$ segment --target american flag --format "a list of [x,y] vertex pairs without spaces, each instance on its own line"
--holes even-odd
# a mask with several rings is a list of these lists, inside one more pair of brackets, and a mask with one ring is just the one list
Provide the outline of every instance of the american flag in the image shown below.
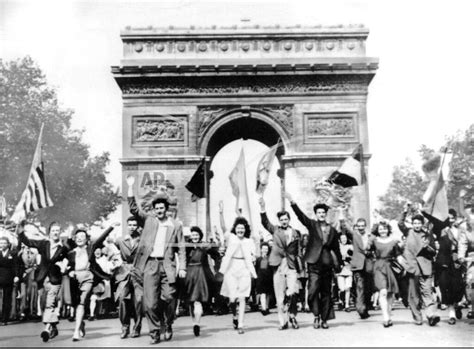
[[28,178],[27,185],[16,208],[14,213],[11,218],[11,220],[17,223],[26,218],[26,215],[31,212],[39,210],[39,209],[54,206],[47,190],[44,174],[44,168],[42,160],[42,143],[43,125],[42,125],[30,172]]

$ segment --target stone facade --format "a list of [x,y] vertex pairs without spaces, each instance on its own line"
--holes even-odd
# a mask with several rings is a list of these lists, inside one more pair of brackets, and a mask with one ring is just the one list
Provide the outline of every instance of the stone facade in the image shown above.
[[[316,179],[327,176],[338,167],[359,143],[363,144],[366,160],[370,159],[368,143],[366,105],[369,84],[378,68],[378,59],[365,56],[365,45],[368,31],[364,26],[310,27],[256,27],[243,28],[126,28],[121,34],[123,45],[123,58],[120,65],[112,67],[112,73],[123,94],[123,185],[128,174],[138,176],[137,187],[141,196],[160,187],[171,187],[177,199],[179,212],[187,212],[181,218],[186,226],[196,222],[205,227],[206,204],[204,199],[197,205],[189,200],[190,194],[184,187],[204,156],[210,161],[221,147],[239,137],[254,138],[272,147],[280,137],[284,143],[284,150],[278,157],[284,172],[284,185],[295,194],[295,199],[309,209],[316,198],[308,198],[308,188]],[[368,187],[355,188],[352,203],[354,215],[369,218]]]

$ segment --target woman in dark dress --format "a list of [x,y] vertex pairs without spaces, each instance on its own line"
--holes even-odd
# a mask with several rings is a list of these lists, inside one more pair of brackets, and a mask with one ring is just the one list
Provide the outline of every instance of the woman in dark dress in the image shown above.
[[187,272],[185,282],[185,288],[188,299],[190,310],[194,325],[193,330],[195,336],[200,336],[200,322],[203,312],[203,303],[209,302],[209,284],[212,280],[213,276],[209,266],[208,255],[218,254],[217,246],[213,248],[211,244],[202,243],[203,233],[199,227],[194,226],[190,228],[191,234],[191,246],[186,248]]
[[269,302],[271,295],[273,292],[273,272],[269,264],[269,256],[270,248],[267,243],[262,243],[260,247],[261,251],[261,255],[257,258],[256,263],[256,271],[257,275],[256,286],[256,292],[260,299],[261,312],[264,316],[269,314]]
[[376,237],[371,248],[375,252],[376,260],[374,266],[374,281],[375,287],[379,292],[379,303],[381,308],[384,321],[383,324],[384,327],[389,327],[393,325],[391,318],[391,311],[394,297],[399,291],[397,280],[391,266],[391,261],[401,254],[401,250],[398,241],[391,238],[391,227],[388,222],[382,221],[376,225],[376,229],[373,233]]

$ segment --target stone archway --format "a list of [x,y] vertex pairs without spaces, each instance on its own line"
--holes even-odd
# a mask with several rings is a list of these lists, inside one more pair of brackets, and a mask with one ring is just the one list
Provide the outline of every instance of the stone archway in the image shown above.
[[[184,188],[196,169],[203,156],[213,157],[225,143],[243,137],[258,139],[269,146],[275,144],[279,136],[285,143],[284,153],[279,154],[280,167],[285,171],[285,186],[291,189],[296,199],[306,209],[310,208],[313,198],[308,197],[308,189],[312,187],[314,179],[326,176],[340,165],[359,143],[363,144],[365,161],[370,159],[366,108],[369,85],[378,68],[378,59],[365,56],[365,44],[369,30],[363,26],[305,27],[277,27],[218,28],[128,28],[120,33],[125,50],[121,65],[112,67],[112,73],[122,92],[123,104],[123,156],[121,160],[123,172],[123,188],[127,174],[139,176],[138,182],[153,187],[166,184],[177,198],[181,218],[185,225],[196,224],[205,226],[205,199],[191,204],[189,192]],[[369,218],[368,186],[364,186],[355,196],[356,215]],[[148,189],[140,186],[137,191],[143,196]],[[124,218],[127,214],[127,207],[123,207]]]

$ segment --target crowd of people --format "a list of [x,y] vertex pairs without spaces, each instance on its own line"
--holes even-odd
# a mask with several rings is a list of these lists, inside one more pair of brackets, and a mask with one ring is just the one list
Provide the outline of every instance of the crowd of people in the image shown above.
[[[152,345],[173,338],[173,322],[177,316],[185,314],[192,317],[194,336],[200,336],[203,314],[232,314],[231,325],[242,335],[245,331],[245,314],[248,309],[259,310],[266,317],[275,306],[280,330],[299,329],[298,312],[307,311],[314,315],[313,328],[329,329],[329,320],[335,319],[335,308],[350,312],[354,306],[360,320],[368,319],[377,302],[381,310],[385,329],[393,325],[391,314],[394,301],[398,299],[411,310],[414,325],[423,325],[423,309],[428,324],[433,327],[440,321],[439,308],[448,307],[448,324],[453,325],[462,317],[463,304],[469,306],[467,318],[474,319],[474,240],[472,207],[465,205],[462,192],[460,196],[460,215],[453,209],[449,209],[449,217],[444,223],[407,203],[398,223],[401,238],[394,238],[392,225],[383,219],[379,221],[370,230],[365,218],[358,218],[354,224],[341,217],[337,229],[327,221],[328,205],[316,203],[312,219],[302,211],[289,193],[284,193],[293,211],[279,211],[274,222],[267,216],[264,196],[259,199],[261,224],[272,238],[256,242],[247,218],[238,215],[229,230],[226,226],[223,214],[223,203],[219,204],[221,230],[204,233],[200,227],[192,226],[188,237],[184,237],[182,224],[170,208],[166,196],[154,198],[149,212],[137,204],[133,190],[134,178],[128,177],[128,202],[131,216],[127,220],[127,234],[115,239],[109,238],[116,224],[103,231],[93,242],[87,229],[79,228],[65,238],[61,238],[61,224],[54,222],[50,224],[47,239],[34,239],[25,232],[25,221],[16,226],[17,245],[15,249],[7,237],[0,237],[0,290],[2,294],[2,325],[16,319],[23,321],[41,316],[44,326],[39,335],[45,343],[58,335],[60,317],[76,321],[71,340],[77,341],[86,335],[85,320],[93,321],[98,314],[117,314],[121,325],[121,338],[141,336],[143,315],[146,320]],[[303,233],[292,227],[293,214],[307,230]]]

